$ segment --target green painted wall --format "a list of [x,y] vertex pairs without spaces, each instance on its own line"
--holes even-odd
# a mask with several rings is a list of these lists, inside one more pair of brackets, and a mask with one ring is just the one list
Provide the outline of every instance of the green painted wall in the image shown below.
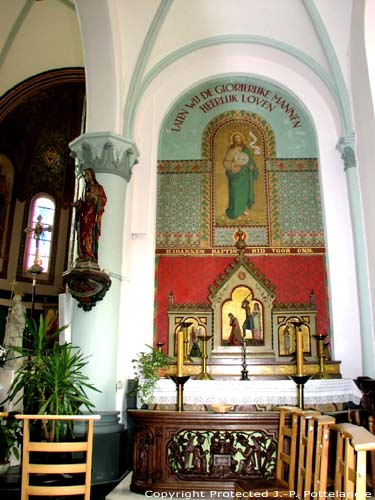
[[226,111],[243,110],[257,114],[267,121],[276,135],[276,157],[281,158],[311,158],[317,156],[317,152],[314,129],[310,118],[300,101],[291,93],[269,81],[238,75],[233,75],[229,77],[221,77],[200,83],[177,100],[166,116],[161,131],[159,146],[159,160],[201,159],[201,140],[202,132],[206,126],[215,116]]

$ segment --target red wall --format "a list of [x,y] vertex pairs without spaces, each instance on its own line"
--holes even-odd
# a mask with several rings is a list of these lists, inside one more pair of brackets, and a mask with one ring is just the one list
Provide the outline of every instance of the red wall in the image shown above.
[[[173,291],[175,304],[210,304],[208,298],[209,288],[232,261],[234,257],[227,257],[209,256],[205,257],[183,256],[158,256],[156,261],[155,336],[155,342],[164,342],[166,346],[168,342],[168,320],[167,311],[169,293]],[[311,289],[315,293],[317,312],[317,333],[327,333],[329,329],[329,322],[327,305],[326,273],[324,255],[301,256],[297,255],[279,256],[266,256],[249,257],[249,259],[270,281],[275,288],[275,302],[282,303],[309,303]]]

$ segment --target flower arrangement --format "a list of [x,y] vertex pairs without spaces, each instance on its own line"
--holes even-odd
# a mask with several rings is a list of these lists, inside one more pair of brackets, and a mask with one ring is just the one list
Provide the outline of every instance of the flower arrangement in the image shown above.
[[142,404],[149,405],[153,400],[153,392],[157,382],[160,377],[160,370],[166,367],[171,363],[175,363],[175,358],[172,357],[166,354],[160,349],[145,345],[151,350],[148,352],[140,352],[135,359],[132,360],[135,373],[135,386],[133,390],[138,396]]

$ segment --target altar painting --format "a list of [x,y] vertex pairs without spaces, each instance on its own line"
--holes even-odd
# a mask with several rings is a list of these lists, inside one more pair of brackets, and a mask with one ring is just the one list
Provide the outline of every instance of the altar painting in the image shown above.
[[275,357],[272,338],[272,305],[275,298],[273,286],[241,252],[214,283],[210,290],[209,299],[212,303],[213,317],[213,357],[238,356],[242,355],[243,344],[241,336],[245,334],[246,349],[254,356],[267,357]]
[[243,338],[247,345],[264,345],[263,318],[263,306],[261,302],[255,299],[252,290],[244,286],[240,286],[234,289],[230,299],[224,302],[222,310],[222,340],[221,344],[227,346],[236,346],[243,345]]
[[214,138],[214,152],[215,218],[215,225],[224,227],[229,225],[236,226],[263,225],[267,224],[265,185],[264,151],[260,147],[263,142],[259,132],[252,122],[230,120],[219,128]]

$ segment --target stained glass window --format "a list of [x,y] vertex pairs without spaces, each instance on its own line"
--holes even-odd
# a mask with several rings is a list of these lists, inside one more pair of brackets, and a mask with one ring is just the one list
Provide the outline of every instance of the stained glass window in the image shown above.
[[52,198],[43,195],[35,197],[31,204],[29,224],[26,230],[27,236],[26,271],[34,270],[38,270],[43,273],[48,273],[51,254],[51,248],[55,210],[55,203]]

